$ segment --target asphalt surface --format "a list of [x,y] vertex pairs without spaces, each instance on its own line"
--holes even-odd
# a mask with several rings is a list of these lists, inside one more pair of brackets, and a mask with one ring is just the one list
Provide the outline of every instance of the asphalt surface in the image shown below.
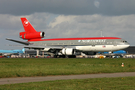
[[103,78],[107,77],[105,78],[116,77],[126,77],[135,76],[135,72],[125,72],[123,73],[108,73],[96,74],[92,74],[78,75],[64,75],[60,76],[62,75],[58,76],[52,76],[38,77],[26,77],[12,78],[1,78],[0,81],[0,85],[9,84],[24,83],[33,82],[48,81],[61,80],[76,79],[81,79],[96,78]]

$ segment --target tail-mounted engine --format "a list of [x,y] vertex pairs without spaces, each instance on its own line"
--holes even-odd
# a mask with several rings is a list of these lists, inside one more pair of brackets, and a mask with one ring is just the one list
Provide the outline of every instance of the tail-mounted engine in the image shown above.
[[30,33],[24,32],[20,32],[20,38],[29,40],[32,39],[39,39],[44,38],[45,34],[44,32],[38,32]]

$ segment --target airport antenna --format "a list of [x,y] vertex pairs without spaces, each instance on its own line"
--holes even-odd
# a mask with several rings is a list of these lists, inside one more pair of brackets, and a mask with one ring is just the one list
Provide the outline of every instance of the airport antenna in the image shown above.
[[101,37],[105,37],[102,35],[102,29],[101,32]]

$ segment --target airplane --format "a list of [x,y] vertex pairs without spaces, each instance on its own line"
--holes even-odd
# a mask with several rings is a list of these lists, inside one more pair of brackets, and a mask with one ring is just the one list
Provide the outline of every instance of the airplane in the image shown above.
[[25,49],[24,48],[21,50],[0,50],[0,55],[3,56],[11,56],[13,54],[21,54],[25,53]]
[[[124,50],[117,50],[119,51],[115,51],[111,54],[124,54],[128,53]],[[103,52],[103,54],[109,54],[109,52]]]
[[[68,38],[57,38],[45,39],[41,39],[45,37],[45,32],[39,32],[35,30],[28,20],[24,17],[21,18],[22,24],[23,26],[25,31],[24,32],[20,32],[20,38],[21,38],[28,41],[25,41],[27,42],[11,39],[7,38],[6,40],[12,41],[15,42],[22,44],[26,45],[25,46],[24,48],[34,49],[38,52],[39,50],[49,52],[54,54],[54,57],[75,57],[77,51],[86,52],[111,52],[119,50],[124,49],[130,46],[128,42],[125,40],[121,38],[117,37],[86,37]],[[38,53],[37,54],[38,56]]]
[[117,51],[113,51],[112,53],[106,52],[99,52],[96,54],[101,54],[106,56],[107,57],[115,57],[119,56],[122,57],[126,54],[128,53],[124,50],[119,50]]

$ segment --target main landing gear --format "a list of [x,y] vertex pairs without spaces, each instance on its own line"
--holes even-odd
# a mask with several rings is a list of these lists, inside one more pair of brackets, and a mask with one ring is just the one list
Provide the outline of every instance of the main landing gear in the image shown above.
[[76,55],[54,55],[54,58],[76,58]]

